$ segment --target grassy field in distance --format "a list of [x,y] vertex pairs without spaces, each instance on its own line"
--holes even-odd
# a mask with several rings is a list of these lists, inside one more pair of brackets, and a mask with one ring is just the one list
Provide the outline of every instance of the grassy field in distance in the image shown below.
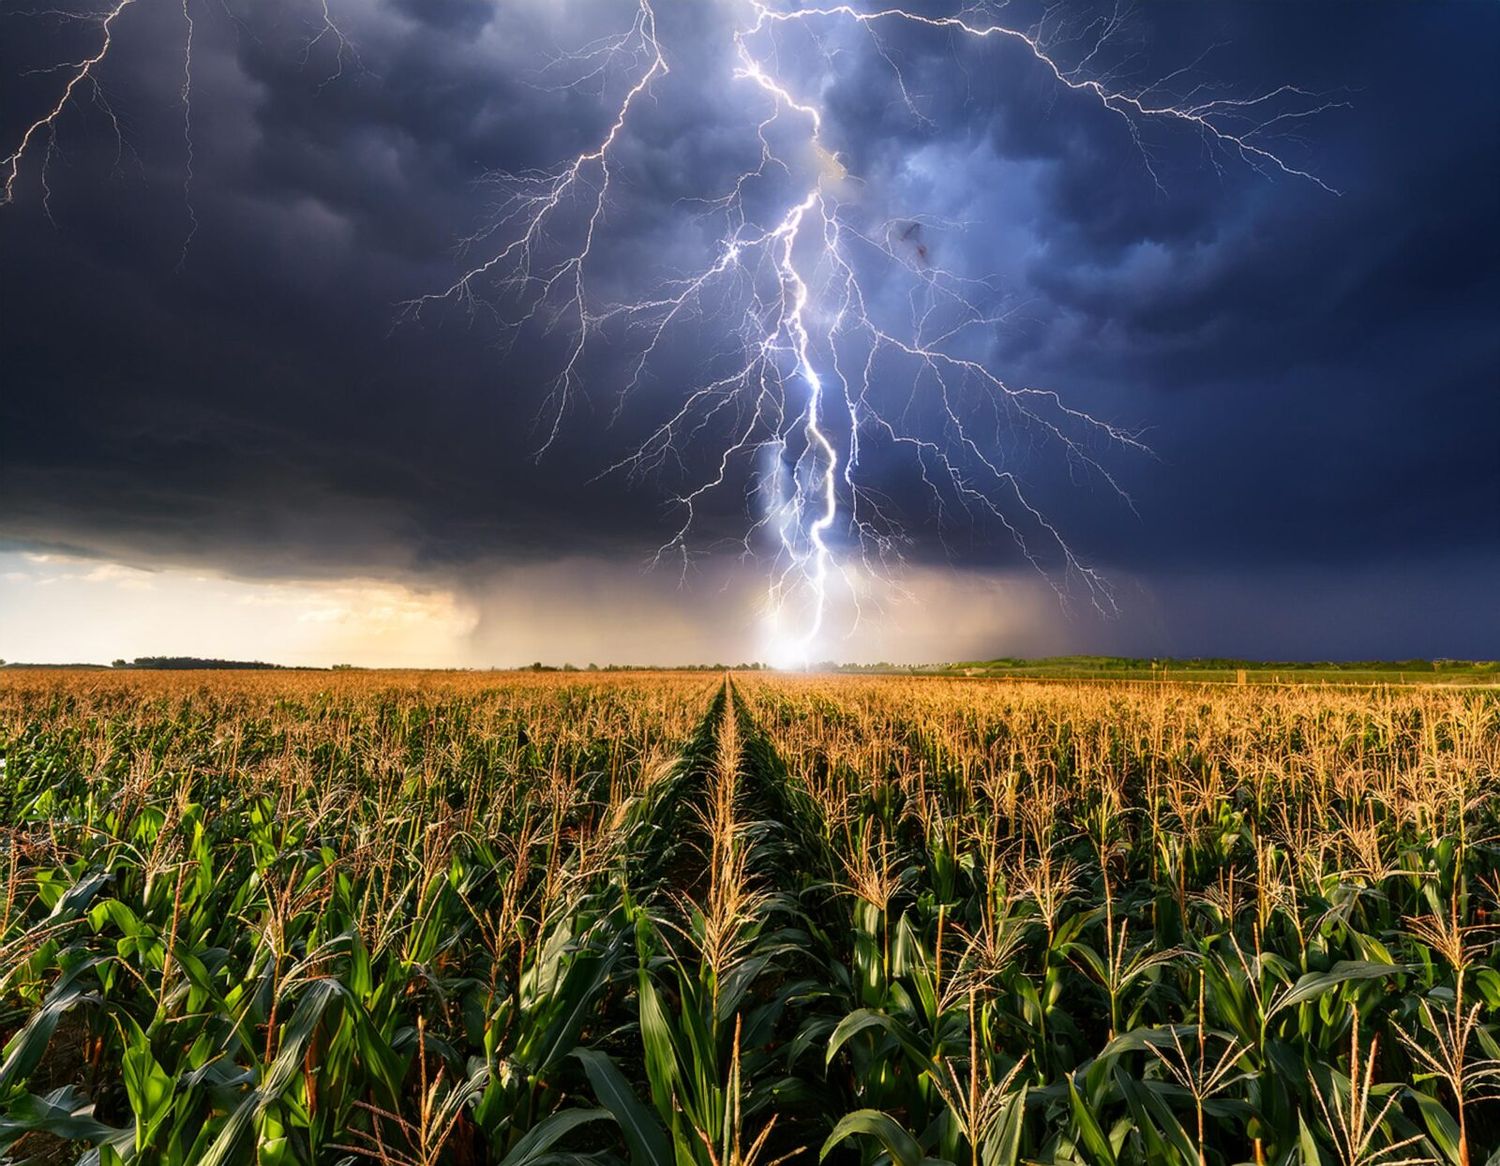
[[0,1162],[95,1163],[757,1166],[781,1162],[1093,1166],[1489,1164],[1500,1141],[1500,967],[1500,694],[1484,687],[1155,684],[757,673],[77,672],[6,670],[0,692]]
[[1066,656],[1033,659],[1009,658],[955,663],[937,670],[962,675],[1045,679],[1187,681],[1206,683],[1305,684],[1500,684],[1500,661],[1445,660],[1281,662],[1225,658],[1137,658],[1090,656]]

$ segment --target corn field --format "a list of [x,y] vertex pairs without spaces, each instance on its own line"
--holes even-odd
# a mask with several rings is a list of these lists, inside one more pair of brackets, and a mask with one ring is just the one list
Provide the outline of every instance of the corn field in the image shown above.
[[42,1163],[765,1166],[775,1163],[1375,1166],[1500,1164],[1500,695],[1493,690],[1026,683],[938,679],[672,675],[13,673],[0,680],[0,1162]]

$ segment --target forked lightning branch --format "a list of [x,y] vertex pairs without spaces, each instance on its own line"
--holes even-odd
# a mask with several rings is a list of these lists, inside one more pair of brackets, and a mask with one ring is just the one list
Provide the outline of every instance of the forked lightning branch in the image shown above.
[[[753,164],[720,190],[704,190],[679,210],[717,224],[717,241],[704,266],[624,302],[602,300],[591,291],[590,268],[609,224],[623,144],[674,64],[652,0],[638,0],[630,26],[559,61],[592,82],[614,71],[620,96],[594,146],[549,170],[498,176],[507,195],[475,243],[489,250],[450,284],[408,304],[414,313],[441,302],[494,305],[507,326],[566,323],[570,339],[549,400],[543,449],[557,437],[593,345],[632,337],[622,392],[637,390],[677,328],[701,328],[706,316],[722,333],[721,372],[687,388],[641,446],[610,469],[642,473],[687,456],[685,448],[716,437],[708,472],[675,499],[681,519],[658,554],[688,564],[698,509],[712,492],[752,479],[757,509],[743,543],[748,557],[771,548],[765,613],[778,663],[806,663],[819,652],[830,629],[847,635],[857,623],[861,597],[897,562],[904,532],[881,507],[881,482],[863,473],[862,446],[880,443],[915,465],[939,513],[996,522],[1063,595],[1079,589],[1101,610],[1114,605],[1105,579],[1079,556],[1033,498],[1005,451],[1020,430],[1124,494],[1098,454],[1110,446],[1144,448],[1133,434],[1067,405],[1053,389],[1011,384],[987,356],[1000,317],[989,281],[935,263],[921,207],[873,224],[857,204],[858,178],[848,174],[818,98],[838,74],[849,36],[886,68],[913,121],[922,122],[921,99],[901,72],[890,38],[912,32],[1021,45],[1030,67],[1109,110],[1137,143],[1146,124],[1163,122],[1199,138],[1214,166],[1232,159],[1266,173],[1322,182],[1272,149],[1275,131],[1334,103],[1290,86],[1244,98],[1172,93],[1179,74],[1133,90],[1088,72],[1120,24],[1116,16],[1096,22],[1075,63],[1060,62],[1048,49],[1046,28],[1014,28],[983,7],[944,16],[879,6],[725,3],[722,27],[735,67],[723,84],[740,87],[761,112],[743,124]],[[892,285],[903,288],[904,316],[888,311]],[[838,598],[848,615],[839,629],[828,627]],[[1154,181],[1150,155],[1142,146],[1143,167]]]
[[[445,305],[488,307],[507,332],[533,330],[566,337],[542,414],[540,453],[552,446],[606,347],[622,403],[653,380],[652,401],[668,386],[668,404],[629,455],[600,471],[645,475],[671,463],[689,467],[688,485],[674,497],[678,516],[656,558],[690,564],[698,518],[714,493],[748,487],[753,507],[743,541],[747,558],[769,565],[764,606],[772,656],[781,664],[803,664],[857,625],[862,602],[895,575],[908,537],[884,500],[893,464],[921,479],[938,523],[970,522],[1002,528],[1059,593],[1113,609],[1108,581],[1073,548],[1028,487],[1024,459],[1055,457],[1126,495],[1103,460],[1111,449],[1145,449],[1135,434],[1070,405],[1052,388],[1011,382],[992,356],[1006,310],[991,278],[939,260],[950,225],[912,206],[895,213],[866,177],[849,173],[851,145],[822,102],[854,53],[885,74],[914,130],[924,127],[924,96],[901,64],[903,40],[922,40],[924,50],[986,54],[996,67],[1034,69],[1046,84],[1105,110],[1138,148],[1145,180],[1159,183],[1147,132],[1194,136],[1208,162],[1325,185],[1277,150],[1283,134],[1337,101],[1288,85],[1255,94],[1226,96],[1197,81],[1199,61],[1148,83],[1131,84],[1106,65],[1125,16],[1111,11],[1063,29],[1053,8],[1035,26],[1006,23],[1006,6],[969,5],[948,13],[875,5],[723,0],[705,22],[724,39],[709,59],[731,62],[721,83],[750,114],[723,129],[742,135],[747,167],[726,184],[697,191],[670,208],[712,239],[698,268],[672,274],[626,298],[599,290],[596,268],[624,216],[613,213],[631,178],[631,149],[652,132],[650,111],[680,65],[703,66],[701,41],[674,45],[662,0],[626,0],[618,31],[568,51],[534,79],[543,94],[571,88],[601,96],[600,132],[588,148],[551,166],[493,175],[501,196],[494,216],[465,241],[472,262],[450,283],[406,303],[408,317]],[[97,14],[97,51],[59,69],[59,99],[27,128],[3,164],[6,202],[32,158],[43,175],[68,107],[96,90],[119,20],[153,0],[119,0]],[[711,353],[703,379],[677,387],[663,357],[706,336]],[[184,40],[183,122],[190,178],[193,2],[180,3]],[[326,3],[311,5],[313,38],[336,41],[340,69],[351,46]]]

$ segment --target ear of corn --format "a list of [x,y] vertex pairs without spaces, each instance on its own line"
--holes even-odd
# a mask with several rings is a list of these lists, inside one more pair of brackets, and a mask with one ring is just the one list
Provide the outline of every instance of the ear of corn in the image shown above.
[[920,679],[648,676],[128,675],[12,674],[0,682],[0,1161],[139,1163],[642,1164],[646,1166],[769,1166],[784,1161],[956,1166],[1213,1164],[1479,1166],[1500,1148],[1500,901],[1500,696],[1483,690],[1001,684]]

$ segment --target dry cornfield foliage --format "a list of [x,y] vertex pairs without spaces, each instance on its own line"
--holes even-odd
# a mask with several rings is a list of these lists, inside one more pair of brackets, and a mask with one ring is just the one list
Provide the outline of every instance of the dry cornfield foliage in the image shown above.
[[1436,687],[1260,687],[670,674],[9,673],[0,679],[0,1162],[641,1164],[765,1166],[783,1162],[1171,1165],[1500,1164],[1500,797],[1500,693]]

